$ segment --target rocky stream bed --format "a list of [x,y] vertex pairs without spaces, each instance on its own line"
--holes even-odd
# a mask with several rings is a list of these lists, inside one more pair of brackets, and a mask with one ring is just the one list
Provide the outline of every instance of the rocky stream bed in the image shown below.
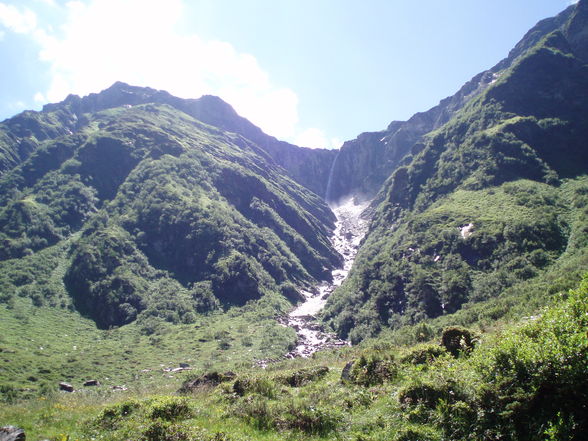
[[[336,225],[331,241],[336,250],[343,256],[344,262],[343,267],[332,271],[332,282],[322,282],[309,291],[302,292],[306,300],[300,304],[288,314],[278,319],[282,325],[293,328],[297,334],[297,343],[295,348],[284,356],[285,358],[308,357],[320,350],[330,348],[351,345],[348,341],[342,340],[332,333],[326,331],[321,324],[317,322],[317,316],[324,307],[328,298],[335,289],[343,283],[353,264],[361,240],[367,231],[368,219],[362,216],[362,212],[368,207],[369,201],[357,205],[352,197],[350,199],[332,209],[337,218]],[[258,363],[263,366],[272,361],[265,360]]]

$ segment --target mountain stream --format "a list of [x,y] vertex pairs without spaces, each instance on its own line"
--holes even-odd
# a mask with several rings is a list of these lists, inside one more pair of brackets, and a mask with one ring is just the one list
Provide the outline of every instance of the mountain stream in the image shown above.
[[310,291],[301,291],[306,299],[288,314],[279,320],[282,325],[293,328],[297,334],[297,343],[295,348],[284,356],[287,358],[308,357],[320,350],[330,348],[350,345],[347,341],[339,339],[333,334],[325,331],[321,324],[316,321],[317,316],[325,305],[329,296],[346,278],[353,264],[361,240],[367,231],[368,219],[363,218],[360,214],[369,206],[369,201],[357,205],[352,197],[336,207],[331,207],[337,219],[335,229],[331,241],[335,249],[343,256],[344,262],[343,267],[332,271],[333,283],[321,282]]

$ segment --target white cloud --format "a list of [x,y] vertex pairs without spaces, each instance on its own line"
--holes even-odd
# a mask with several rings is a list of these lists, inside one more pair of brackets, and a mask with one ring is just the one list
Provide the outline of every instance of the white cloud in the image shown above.
[[341,147],[342,143],[339,139],[335,138],[328,139],[323,131],[319,129],[315,128],[310,128],[303,131],[297,135],[294,139],[294,143],[300,146],[315,148],[319,148],[336,149]]
[[33,98],[36,103],[47,103],[48,101],[44,95],[42,93],[38,92],[34,95],[34,98]]
[[302,129],[298,127],[298,98],[294,90],[274,84],[253,55],[238,52],[229,42],[207,41],[195,34],[182,34],[176,29],[183,12],[183,0],[73,0],[60,7],[52,0],[36,0],[41,6],[50,5],[61,8],[64,21],[56,32],[50,23],[39,24],[35,13],[27,9],[21,10],[0,2],[0,22],[14,32],[27,33],[40,45],[40,59],[49,64],[50,82],[49,89],[35,93],[34,101],[40,104],[62,100],[70,93],[85,95],[105,89],[116,81],[166,90],[174,95],[186,98],[195,98],[205,94],[217,95],[232,105],[239,114],[247,118],[271,135],[307,146],[333,148],[338,140],[330,140],[318,129]]
[[35,13],[29,9],[20,10],[14,6],[0,2],[0,24],[12,31],[18,33],[29,33],[35,29],[37,25],[37,18]]
[[40,58],[50,64],[52,80],[49,89],[42,95],[50,101],[59,101],[70,93],[84,95],[104,89],[116,81],[162,89],[180,97],[194,98],[204,94],[218,95],[231,104],[239,114],[245,116],[268,133],[281,138],[290,138],[295,135],[298,118],[298,98],[292,90],[274,85],[252,55],[240,53],[229,43],[217,41],[206,41],[194,34],[186,35],[178,33],[175,28],[182,14],[182,0],[93,0],[88,2],[72,1],[65,6],[66,19],[59,37],[37,29],[34,36],[41,46]]
[[37,2],[42,3],[48,6],[53,7],[57,7],[55,0],[36,0]]

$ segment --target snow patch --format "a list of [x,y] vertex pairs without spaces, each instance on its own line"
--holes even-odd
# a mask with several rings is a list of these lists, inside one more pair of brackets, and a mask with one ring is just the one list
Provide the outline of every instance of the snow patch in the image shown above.
[[465,239],[473,234],[474,223],[469,223],[469,224],[459,227],[461,236],[464,240]]

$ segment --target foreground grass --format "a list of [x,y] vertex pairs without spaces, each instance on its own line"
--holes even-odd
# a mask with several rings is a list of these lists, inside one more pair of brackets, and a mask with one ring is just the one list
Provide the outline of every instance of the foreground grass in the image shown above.
[[[31,439],[79,440],[292,440],[323,439],[363,441],[387,440],[404,441],[490,439],[513,440],[580,440],[587,430],[588,400],[588,277],[578,288],[556,298],[550,306],[540,311],[535,317],[490,333],[476,336],[460,327],[451,330],[459,339],[445,340],[444,345],[426,343],[408,347],[394,346],[384,339],[374,340],[363,346],[318,354],[310,360],[299,359],[272,365],[266,370],[243,367],[219,384],[200,378],[201,384],[186,394],[176,394],[176,384],[170,382],[157,388],[139,388],[125,392],[87,391],[70,394],[54,394],[5,406],[0,411],[0,422],[24,427]],[[350,369],[344,369],[352,361]]]
[[98,392],[109,390],[113,386],[124,386],[134,390],[169,385],[177,388],[185,378],[186,372],[166,372],[165,369],[176,368],[182,363],[188,363],[194,370],[233,369],[251,365],[255,359],[277,357],[288,351],[295,339],[295,331],[279,326],[262,305],[256,311],[252,307],[221,314],[202,316],[196,324],[182,325],[161,324],[146,335],[145,330],[134,324],[106,331],[97,329],[94,323],[76,313],[56,308],[35,307],[26,299],[18,298],[10,310],[0,305],[0,397],[7,401],[18,398],[44,396],[56,390],[58,383],[65,380],[79,390],[85,380],[95,379],[101,382]]

